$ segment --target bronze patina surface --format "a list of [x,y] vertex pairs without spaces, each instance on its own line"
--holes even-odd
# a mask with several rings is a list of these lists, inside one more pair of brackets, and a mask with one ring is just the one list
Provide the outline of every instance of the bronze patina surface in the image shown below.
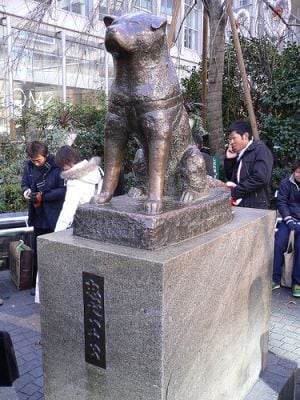
[[206,196],[208,191],[206,179],[205,161],[196,146],[192,146],[192,138],[187,114],[184,108],[178,78],[169,53],[165,31],[167,22],[166,18],[144,13],[122,15],[118,17],[104,17],[106,28],[105,44],[107,51],[111,53],[114,60],[115,76],[111,89],[105,127],[104,166],[105,174],[101,193],[92,199],[93,204],[102,204],[110,201],[117,185],[123,161],[125,149],[129,136],[135,137],[143,151],[145,170],[145,182],[139,182],[140,187],[130,192],[131,196],[145,195],[143,202],[146,213],[154,215],[161,211],[163,203],[163,196],[170,196],[186,204],[190,204],[202,197]]
[[143,208],[144,198],[133,198],[126,195],[112,198],[111,202],[99,207],[89,204],[82,205],[78,208],[74,221],[74,234],[86,238],[109,242],[132,247],[153,250],[191,238],[228,222],[232,219],[230,200],[228,191],[221,188],[210,189],[208,198],[198,200],[190,205],[180,204],[171,197],[165,197],[163,205],[164,212],[155,216],[147,215]]

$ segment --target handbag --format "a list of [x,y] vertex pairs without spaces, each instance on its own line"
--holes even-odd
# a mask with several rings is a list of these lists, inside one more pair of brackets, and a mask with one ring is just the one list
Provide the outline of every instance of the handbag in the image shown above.
[[9,248],[9,262],[11,275],[11,279],[19,290],[28,289],[32,287],[32,272],[33,256],[33,252],[31,248],[23,243],[24,242],[20,240],[11,242]]
[[282,268],[281,286],[287,287],[290,288],[292,287],[292,276],[294,257],[294,239],[295,233],[296,232],[292,231],[290,233],[289,240],[286,252],[284,254],[284,262]]

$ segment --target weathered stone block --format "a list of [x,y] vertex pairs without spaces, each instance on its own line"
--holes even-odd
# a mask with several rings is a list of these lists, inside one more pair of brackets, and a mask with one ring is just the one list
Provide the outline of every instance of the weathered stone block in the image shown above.
[[74,235],[83,237],[133,247],[153,250],[191,238],[231,221],[232,217],[229,190],[217,188],[211,189],[208,196],[188,206],[175,201],[171,198],[164,198],[164,212],[154,216],[145,214],[143,207],[145,198],[141,199],[131,198],[126,195],[113,198],[110,203],[102,205],[86,204],[78,207],[74,220]]
[[[247,209],[235,209],[234,217],[231,222],[192,239],[155,251],[149,251],[96,241],[74,236],[70,230],[40,237],[38,241],[39,257],[42,339],[43,344],[45,379],[45,400],[86,400],[242,400],[251,389],[265,365],[268,346],[268,327],[271,292],[271,268],[273,253],[274,213],[270,211]],[[104,305],[106,369],[94,366],[85,361],[84,307],[82,289],[82,275],[84,271],[104,279]]]

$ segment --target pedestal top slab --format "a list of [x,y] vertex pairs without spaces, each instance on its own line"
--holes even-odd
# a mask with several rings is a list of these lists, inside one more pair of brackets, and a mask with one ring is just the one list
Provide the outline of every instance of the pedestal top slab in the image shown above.
[[110,203],[102,205],[86,204],[79,207],[74,218],[74,235],[86,238],[138,248],[153,250],[191,238],[231,221],[232,215],[230,201],[230,196],[227,190],[218,188],[211,189],[208,196],[188,206],[175,201],[170,198],[165,198],[163,212],[158,215],[151,216],[146,214],[143,210],[144,199],[131,198],[126,195],[113,198]]

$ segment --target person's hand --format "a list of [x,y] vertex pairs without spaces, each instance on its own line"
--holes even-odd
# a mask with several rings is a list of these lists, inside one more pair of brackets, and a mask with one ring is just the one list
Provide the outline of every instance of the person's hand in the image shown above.
[[[237,206],[241,203],[242,199],[241,198],[237,199],[233,198],[231,200],[231,205],[233,206]],[[231,190],[237,186],[234,182],[228,181],[226,183],[226,187]]]
[[241,198],[237,199],[232,198],[231,201],[231,205],[233,206],[237,206],[241,203],[242,199]]
[[234,182],[230,181],[228,181],[226,182],[226,186],[228,189],[232,189],[237,186]]
[[27,200],[31,199],[30,198],[31,190],[30,188],[26,190],[25,190],[23,194],[23,197]]
[[42,201],[42,196],[40,192],[31,192],[29,200],[30,203],[33,204],[34,207],[39,207],[41,205]]
[[285,219],[286,226],[287,225],[290,230],[293,230],[298,233],[299,231],[300,233],[300,222],[299,222],[293,218],[289,216]]
[[226,158],[230,159],[235,158],[237,157],[237,153],[234,152],[231,145],[229,143],[226,153]]

